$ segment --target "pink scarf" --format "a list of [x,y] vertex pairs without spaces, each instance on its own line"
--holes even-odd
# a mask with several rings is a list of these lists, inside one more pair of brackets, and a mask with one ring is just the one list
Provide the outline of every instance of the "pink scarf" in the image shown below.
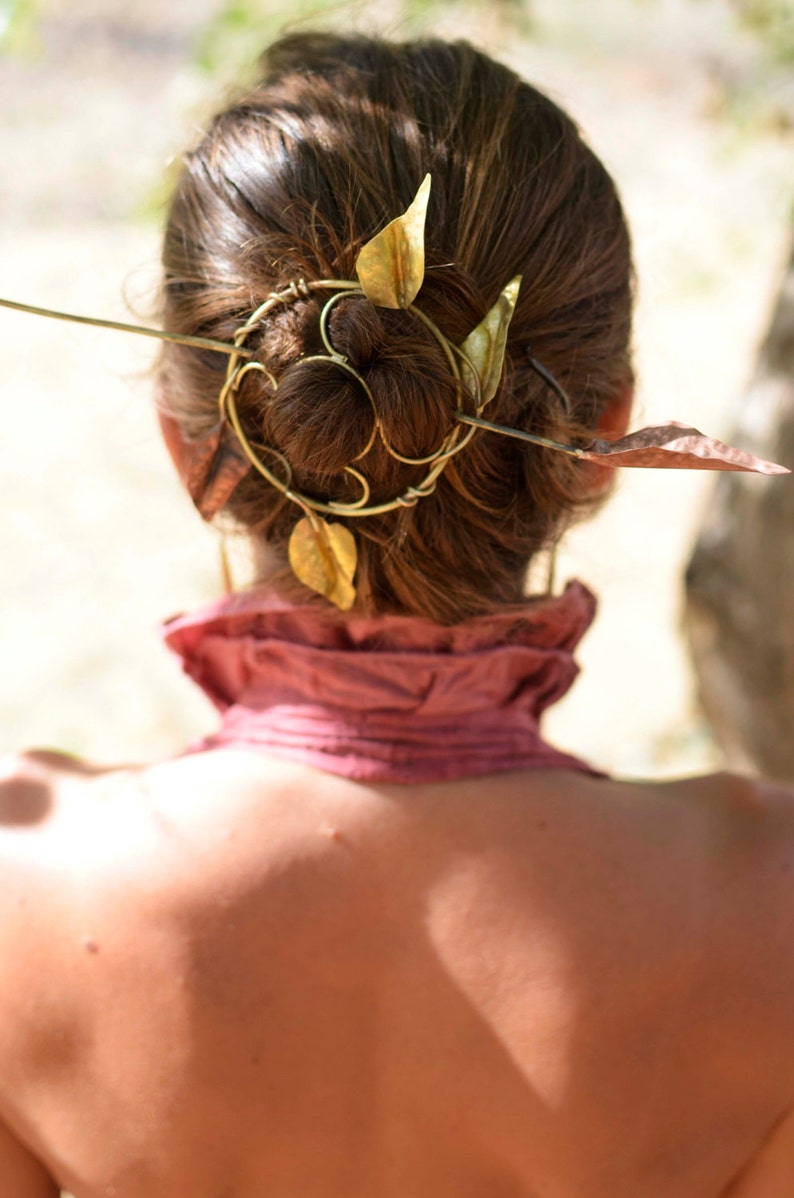
[[184,669],[223,713],[219,730],[192,747],[192,751],[224,747],[251,748],[301,762],[354,780],[407,783],[437,781],[519,769],[558,768],[595,772],[584,763],[551,747],[540,738],[540,713],[566,693],[579,670],[571,654],[594,617],[595,599],[583,585],[574,581],[561,596],[527,601],[521,608],[447,627],[413,616],[343,616],[331,608],[293,605],[267,590],[228,597],[194,614],[175,618],[165,626],[165,641],[182,659]]

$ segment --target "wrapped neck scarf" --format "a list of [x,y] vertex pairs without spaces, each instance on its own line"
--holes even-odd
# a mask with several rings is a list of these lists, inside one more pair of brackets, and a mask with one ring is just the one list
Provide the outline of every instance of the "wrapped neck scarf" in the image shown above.
[[553,748],[541,739],[539,723],[542,712],[566,693],[578,672],[572,653],[594,616],[595,599],[583,585],[574,581],[561,596],[529,600],[519,608],[446,627],[415,616],[346,616],[321,606],[295,606],[267,589],[231,596],[196,613],[171,620],[165,627],[165,642],[181,657],[185,671],[206,693],[222,714],[220,729],[192,747],[192,752],[224,747],[247,748],[298,761],[325,771],[366,782],[432,782],[513,770],[557,768],[596,772],[579,760]]

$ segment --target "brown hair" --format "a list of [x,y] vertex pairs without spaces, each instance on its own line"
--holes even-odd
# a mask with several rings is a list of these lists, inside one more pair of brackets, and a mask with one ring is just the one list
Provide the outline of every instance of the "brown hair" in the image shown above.
[[[265,53],[261,83],[218,116],[197,148],[186,156],[170,209],[164,247],[166,328],[227,340],[269,293],[299,279],[352,278],[361,245],[407,208],[426,172],[433,178],[426,230],[426,278],[416,303],[454,343],[461,343],[516,273],[524,278],[510,333],[504,378],[487,418],[556,438],[593,428],[598,414],[630,382],[631,264],[628,233],[614,184],[566,114],[512,72],[466,44],[423,41],[400,44],[367,38],[304,33],[284,38]],[[411,508],[347,521],[359,544],[359,600],[369,611],[416,611],[446,624],[520,599],[528,560],[553,542],[585,500],[580,464],[560,454],[483,431],[448,465],[434,494]],[[371,407],[359,384],[329,362],[301,362],[300,357],[322,352],[318,322],[321,301],[310,297],[274,311],[265,328],[246,342],[279,381],[277,394],[256,371],[245,376],[237,406],[250,442],[275,447],[291,462],[297,489],[319,498],[354,500],[360,492],[343,470],[366,445],[372,425]],[[444,440],[455,405],[454,381],[438,345],[417,318],[352,297],[334,306],[329,326],[333,344],[367,380],[391,445],[406,457],[429,454]],[[161,401],[179,418],[186,439],[199,438],[215,424],[226,364],[221,355],[168,346],[161,362]],[[235,489],[226,509],[239,523],[281,552],[301,511],[253,471]],[[357,465],[371,482],[373,502],[394,497],[423,477],[426,468],[403,465],[377,446]],[[528,365],[529,346],[575,400],[572,417]]]

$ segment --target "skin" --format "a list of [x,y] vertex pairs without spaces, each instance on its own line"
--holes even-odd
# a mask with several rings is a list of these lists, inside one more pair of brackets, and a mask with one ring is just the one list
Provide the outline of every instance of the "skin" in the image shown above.
[[104,771],[44,753],[9,760],[0,787],[0,1127],[1,1198],[50,1198],[61,1184],[80,1198],[257,1197],[396,1198],[787,1198],[794,1190],[794,804],[790,790],[722,775],[663,785],[639,785],[550,770],[414,787],[366,786],[246,752],[218,751],[145,768]]
[[513,1198],[789,1198],[794,1189],[794,796],[788,788],[721,775],[651,786],[560,771],[535,771],[413,787],[364,785],[249,752],[222,750],[149,766],[107,770],[53,754],[28,753],[4,761],[0,778],[0,1198],[52,1198],[63,1188],[82,1198]]

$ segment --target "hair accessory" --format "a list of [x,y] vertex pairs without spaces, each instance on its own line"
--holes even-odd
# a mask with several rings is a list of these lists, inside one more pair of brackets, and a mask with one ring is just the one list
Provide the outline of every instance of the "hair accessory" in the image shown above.
[[527,345],[526,352],[528,362],[533,371],[539,375],[554,392],[560,400],[566,417],[570,418],[573,414],[573,405],[569,397],[552,373],[543,366],[533,355],[531,347]]
[[[371,403],[373,424],[371,434],[354,462],[364,458],[379,438],[389,454],[406,465],[427,465],[427,473],[419,483],[406,487],[396,498],[371,504],[369,483],[351,461],[343,470],[358,483],[361,493],[357,499],[348,502],[320,499],[294,488],[291,463],[274,447],[252,445],[243,428],[237,405],[237,393],[244,377],[253,370],[261,370],[276,391],[279,383],[259,362],[240,361],[234,352],[229,358],[226,379],[218,400],[222,421],[197,448],[203,465],[209,460],[208,479],[224,478],[218,459],[229,452],[222,435],[227,420],[248,463],[245,468],[236,461],[227,466],[226,480],[231,483],[238,468],[240,478],[252,467],[306,513],[292,531],[288,547],[289,564],[301,582],[329,598],[340,610],[349,610],[355,602],[354,578],[358,553],[353,535],[342,525],[325,521],[324,516],[355,518],[381,514],[402,507],[410,507],[432,492],[447,463],[468,444],[476,429],[467,429],[455,421],[439,447],[425,456],[412,458],[398,453],[387,440],[371,390],[365,380],[331,342],[327,323],[333,306],[350,295],[370,296],[356,281],[331,279],[308,282],[301,280],[269,296],[235,335],[235,345],[242,348],[247,337],[266,320],[272,309],[319,292],[332,292],[322,308],[319,327],[325,353],[299,359],[292,368],[314,361],[324,361],[353,378]],[[371,277],[376,280],[377,294],[382,295],[388,271],[394,270],[391,294],[405,300],[412,290],[397,279],[415,278],[415,264],[411,260],[413,240],[395,235],[380,242],[378,254],[369,255],[367,286]],[[404,309],[419,317],[437,341],[459,386],[459,411],[468,398],[474,398],[477,411],[481,410],[479,380],[474,367],[469,365],[475,395],[463,384],[459,362],[466,360],[429,318],[409,301]],[[202,513],[217,511],[218,492],[211,490],[209,502],[197,468],[193,498]],[[393,265],[383,266],[387,257]]]
[[468,336],[460,347],[464,381],[475,398],[479,398],[478,413],[493,399],[501,381],[509,326],[517,302],[522,276],[516,276],[504,289],[496,303],[483,320]]
[[289,540],[288,555],[291,568],[298,580],[311,589],[325,596],[341,610],[347,611],[354,605],[356,592],[353,583],[357,561],[357,551],[354,536],[342,523],[328,524],[309,509],[295,526]]
[[375,306],[397,309],[409,308],[421,288],[424,278],[425,262],[424,231],[432,177],[427,173],[411,205],[404,214],[395,219],[360,251],[356,264],[356,273],[364,294]]
[[675,422],[644,428],[615,441],[595,439],[583,446],[568,445],[520,430],[460,413],[456,418],[461,422],[555,450],[582,460],[610,467],[713,470],[750,472],[768,475],[779,475],[792,473],[788,468],[762,459],[748,452],[729,446],[714,438],[707,437],[694,427]]
[[234,353],[234,346],[222,341],[120,322],[59,311],[0,298],[0,306],[22,312],[74,323],[143,335],[169,342],[178,343],[191,347],[209,349],[228,354]]
[[[134,333],[229,355],[226,376],[219,398],[219,422],[193,446],[186,485],[201,515],[208,521],[225,506],[236,486],[253,468],[303,512],[290,537],[288,556],[295,577],[345,611],[355,604],[356,543],[351,531],[341,524],[328,522],[323,516],[350,518],[370,516],[413,505],[433,492],[446,464],[467,445],[478,430],[487,430],[605,466],[748,471],[771,475],[789,473],[787,469],[703,435],[695,428],[673,423],[639,430],[616,441],[594,440],[583,446],[570,445],[484,419],[482,413],[497,393],[502,376],[509,327],[518,299],[521,277],[512,278],[479,325],[457,347],[414,302],[425,278],[424,233],[432,179],[426,175],[410,207],[361,248],[356,263],[356,280],[297,280],[269,296],[236,331],[232,343],[56,311],[0,299],[0,306],[49,317]],[[362,493],[353,501],[322,500],[294,488],[291,464],[276,447],[250,444],[237,409],[237,394],[245,376],[260,372],[276,393],[279,381],[244,343],[275,308],[310,298],[316,293],[330,293],[321,310],[319,330],[325,353],[299,359],[290,369],[314,361],[325,361],[354,380],[371,403],[373,424],[366,446],[343,471],[358,483]],[[424,456],[412,458],[399,454],[388,442],[372,393],[365,379],[332,344],[327,323],[334,305],[357,294],[376,306],[408,311],[424,324],[443,352],[456,383],[458,399],[449,431],[438,448]],[[427,465],[425,477],[390,500],[371,504],[369,483],[354,464],[367,456],[378,438],[392,457],[410,466]],[[526,347],[528,364],[558,396],[568,417],[574,408],[562,386]]]

